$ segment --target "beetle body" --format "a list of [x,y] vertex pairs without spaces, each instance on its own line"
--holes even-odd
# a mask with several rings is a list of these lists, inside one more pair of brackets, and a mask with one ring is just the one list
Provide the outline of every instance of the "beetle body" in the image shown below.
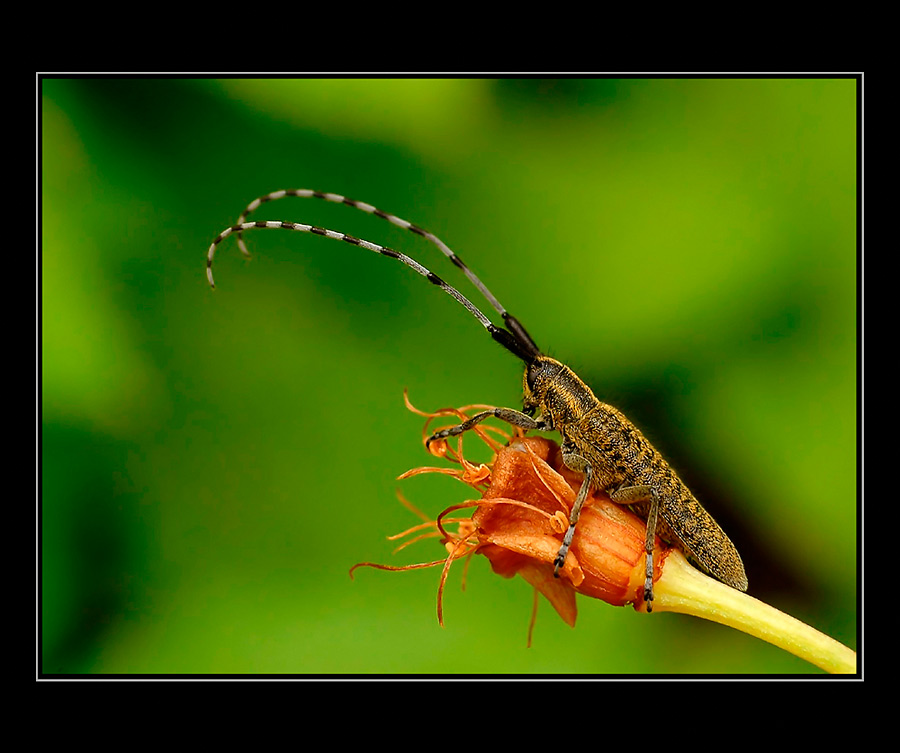
[[[592,488],[604,490],[614,502],[629,506],[647,521],[645,596],[647,611],[652,611],[653,589],[653,553],[656,535],[683,550],[689,558],[710,575],[739,590],[747,590],[747,580],[741,559],[730,540],[653,446],[619,410],[598,400],[590,389],[569,367],[543,354],[520,322],[506,311],[489,290],[449,247],[433,234],[405,220],[339,194],[300,189],[273,192],[252,201],[235,223],[216,236],[207,252],[207,278],[214,288],[212,269],[214,254],[219,244],[233,233],[243,254],[248,255],[241,233],[257,227],[298,231],[337,240],[399,261],[455,299],[485,328],[492,338],[526,364],[523,411],[499,407],[476,414],[462,423],[431,435],[426,444],[465,432],[490,416],[527,430],[560,432],[563,459],[568,467],[585,475],[570,513],[569,525],[554,563],[554,576],[558,576],[574,537],[581,509]],[[246,221],[247,215],[264,203],[289,196],[318,199],[346,205],[376,216],[428,240],[462,272],[502,318],[505,326],[498,326],[460,292],[410,256],[350,235],[308,224],[279,221]]]
[[654,491],[646,499],[630,503],[630,507],[645,520],[650,518],[654,492],[658,503],[656,533],[663,540],[682,549],[692,561],[712,576],[738,590],[745,591],[748,585],[742,561],[734,545],[713,518],[700,504],[663,457],[621,411],[597,399],[589,387],[569,367],[547,356],[538,356],[527,368],[524,380],[524,413],[538,412],[563,438],[564,455],[583,459],[593,468],[593,486],[625,502],[620,490],[644,488]]

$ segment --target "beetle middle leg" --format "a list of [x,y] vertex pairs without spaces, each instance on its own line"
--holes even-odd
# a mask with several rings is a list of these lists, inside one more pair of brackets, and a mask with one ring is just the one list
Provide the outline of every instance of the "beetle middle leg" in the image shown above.
[[572,542],[576,526],[580,516],[583,505],[590,491],[593,482],[594,474],[593,468],[584,457],[577,453],[575,446],[565,440],[561,448],[564,463],[568,468],[584,474],[584,479],[571,509],[569,520],[569,526],[564,536],[563,542],[554,561],[554,577],[559,577],[559,570],[563,565]]
[[653,557],[655,542],[655,537],[659,508],[659,496],[651,486],[646,485],[622,486],[607,492],[614,503],[625,505],[631,505],[643,502],[651,502],[646,521],[647,525],[645,546],[646,558],[644,597],[647,607],[647,613],[652,612],[653,590]]

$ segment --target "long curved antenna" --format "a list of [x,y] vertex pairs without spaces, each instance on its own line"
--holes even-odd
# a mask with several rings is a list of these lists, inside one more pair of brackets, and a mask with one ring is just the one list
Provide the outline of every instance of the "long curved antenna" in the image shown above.
[[[352,199],[339,194],[323,192],[307,189],[291,189],[272,192],[253,200],[246,208],[237,221],[238,226],[245,222],[249,214],[256,210],[261,204],[286,197],[315,198],[349,206],[384,219],[394,225],[408,230],[430,241],[456,266],[460,269],[498,313],[512,332],[521,340],[537,352],[538,348],[534,341],[522,325],[500,303],[487,287],[474,273],[444,242],[431,232],[395,215],[387,213],[369,204]],[[242,254],[246,257],[250,256],[241,232],[237,231],[237,242]]]
[[311,225],[279,221],[257,221],[240,223],[229,227],[218,234],[209,247],[207,255],[207,277],[211,287],[215,288],[212,266],[216,249],[223,240],[233,233],[240,233],[246,230],[260,228],[293,230],[323,236],[348,243],[400,261],[424,277],[452,297],[473,315],[488,332],[494,340],[526,363],[530,362],[541,353],[530,339],[524,340],[520,338],[515,330],[511,332],[496,326],[472,303],[461,293],[428,269],[410,257],[386,247],[342,233]]

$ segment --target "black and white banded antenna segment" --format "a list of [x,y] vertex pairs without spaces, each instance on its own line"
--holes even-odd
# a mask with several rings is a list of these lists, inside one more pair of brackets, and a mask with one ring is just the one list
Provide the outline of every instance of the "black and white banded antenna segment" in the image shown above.
[[[463,261],[439,238],[431,232],[395,215],[383,211],[370,204],[352,199],[336,193],[322,192],[310,189],[291,189],[272,192],[253,200],[246,208],[237,220],[238,225],[244,223],[249,215],[264,203],[287,197],[308,198],[315,198],[352,207],[385,220],[396,226],[403,228],[430,241],[456,266],[460,269],[502,318],[506,325],[523,343],[527,343],[536,352],[540,351],[531,337],[518,320],[509,313],[487,287]],[[236,236],[239,249],[246,258],[250,256],[240,230]]]
[[233,233],[241,233],[246,230],[261,228],[290,230],[314,234],[341,241],[398,260],[418,273],[452,297],[465,308],[479,321],[495,341],[528,364],[541,353],[530,337],[523,340],[518,334],[516,329],[510,331],[494,325],[477,307],[455,288],[409,256],[386,247],[339,232],[307,224],[279,221],[255,221],[238,223],[225,229],[212,241],[207,254],[207,276],[210,286],[215,288],[212,266],[216,249],[220,243]]

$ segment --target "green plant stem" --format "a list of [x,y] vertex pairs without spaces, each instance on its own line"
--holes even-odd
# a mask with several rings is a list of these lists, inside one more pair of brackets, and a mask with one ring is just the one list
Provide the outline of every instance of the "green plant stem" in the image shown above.
[[796,619],[746,594],[729,587],[705,575],[692,567],[677,549],[668,554],[662,575],[654,586],[653,611],[669,611],[693,615],[735,628],[773,644],[831,673],[852,674],[856,672],[856,653],[840,643]]

